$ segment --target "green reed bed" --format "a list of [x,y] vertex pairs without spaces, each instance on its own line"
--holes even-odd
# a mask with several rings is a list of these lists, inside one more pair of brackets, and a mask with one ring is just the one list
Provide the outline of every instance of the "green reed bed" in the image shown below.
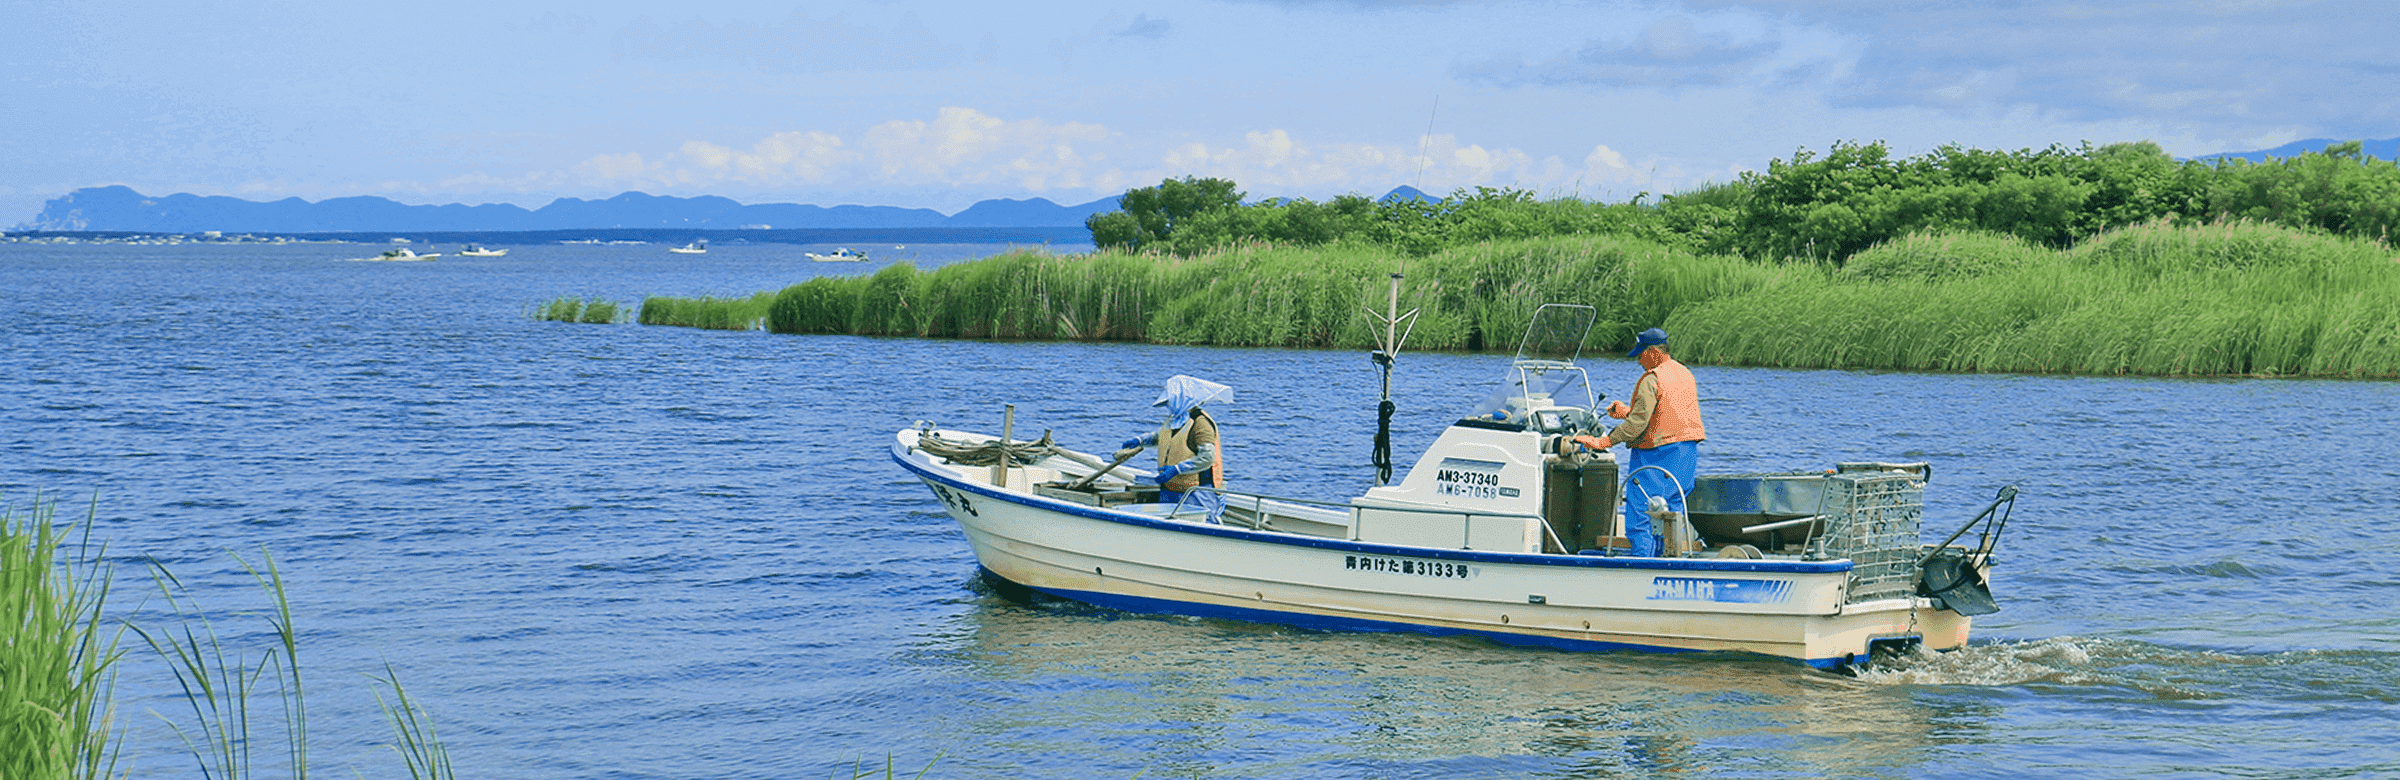
[[779,292],[767,323],[772,332],[984,338],[1121,340],[1238,346],[1373,347],[1381,333],[1362,310],[1382,311],[1389,297],[1389,273],[1405,272],[1401,308],[1422,310],[1410,345],[1427,349],[1508,348],[1542,301],[1588,302],[1601,309],[1603,339],[1623,339],[1692,301],[1770,283],[1794,271],[1719,257],[1704,257],[1634,239],[1576,236],[1480,243],[1416,258],[1400,258],[1384,247],[1354,244],[1301,247],[1242,245],[1187,257],[1107,251],[1069,257],[1024,251],[945,267],[928,273],[897,264],[868,277],[820,277]]
[[1160,263],[1172,260],[1114,252],[1064,257],[1037,251],[1019,251],[924,272],[904,262],[864,277],[818,277],[776,293],[767,321],[768,330],[780,333],[828,333],[1018,339],[1130,340],[1143,338]]
[[689,327],[723,330],[755,330],[763,327],[768,317],[768,311],[776,296],[775,292],[763,292],[744,298],[719,298],[715,297],[683,298],[664,296],[649,296],[642,301],[637,320],[640,324]]
[[105,777],[113,773],[118,746],[114,741],[111,696],[118,652],[117,632],[109,630],[101,611],[107,597],[109,580],[98,549],[90,545],[87,525],[81,533],[53,525],[53,505],[37,499],[30,510],[0,509],[0,776],[14,780],[57,780]]
[[570,297],[558,298],[537,306],[532,315],[536,320],[576,323],[608,324],[618,322],[622,314],[622,306],[616,302],[592,298]]
[[1858,254],[1844,271],[1819,271],[1684,309],[1666,321],[1686,358],[1709,363],[1794,367],[2145,375],[2267,375],[2378,378],[2400,377],[2400,265],[2388,245],[2275,226],[2239,223],[2198,226],[2149,225],[2105,233],[2071,250],[2045,250],[1989,235],[1914,236]]
[[1788,367],[2098,374],[2400,377],[2400,255],[2380,241],[2258,223],[2174,224],[2161,222],[2103,233],[2063,250],[1992,232],[1915,233],[1859,252],[1842,264],[1760,262],[1693,252],[1636,238],[1584,235],[1482,242],[1409,258],[1372,244],[1342,243],[1302,247],[1249,243],[1187,256],[1107,250],[1069,257],[1027,250],[925,271],[900,263],[869,276],[816,278],[740,304],[764,304],[764,327],[775,332],[967,338],[1117,340],[1234,346],[1371,348],[1381,332],[1365,311],[1385,308],[1391,272],[1405,273],[1401,307],[1421,310],[1409,346],[1437,350],[1511,349],[1535,308],[1546,302],[1587,303],[1599,311],[1589,351],[1624,347],[1638,330],[1662,324],[1676,335],[1678,355],[1693,362]]

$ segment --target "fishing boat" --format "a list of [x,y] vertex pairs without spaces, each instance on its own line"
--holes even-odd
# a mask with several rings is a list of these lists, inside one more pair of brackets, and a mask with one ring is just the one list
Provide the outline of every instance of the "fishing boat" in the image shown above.
[[844,246],[828,254],[804,253],[806,258],[815,262],[850,262],[865,261],[869,259],[867,253],[863,251],[854,251]]
[[[1552,305],[1539,308],[1516,355],[1489,393],[1450,424],[1401,480],[1333,501],[1202,487],[1164,504],[1149,472],[1041,440],[1014,440],[1012,406],[998,436],[920,424],[896,432],[892,459],[926,484],[963,531],[984,578],[1005,592],[1045,594],[1129,612],[1195,615],[1332,630],[1409,631],[1563,649],[1756,653],[1829,669],[1865,663],[1882,651],[1956,650],[1969,640],[1972,616],[1998,611],[1988,588],[1994,550],[2014,504],[2013,486],[1941,543],[1920,540],[1928,463],[1859,462],[1774,474],[1702,475],[1684,491],[1687,512],[1671,512],[1662,495],[1646,502],[1664,541],[1659,556],[1635,557],[1618,508],[1630,482],[1608,449],[1577,442],[1605,432],[1587,376],[1576,360],[1594,316],[1590,307]],[[1389,333],[1408,316],[1389,316],[1378,363],[1388,372],[1404,337]]]
[[670,253],[685,254],[702,254],[707,252],[705,241],[697,241],[681,247],[674,247],[669,249]]
[[457,253],[462,256],[475,257],[498,257],[506,255],[507,249],[491,249],[475,244],[471,244],[464,247]]
[[440,257],[440,253],[433,253],[419,254],[408,248],[402,247],[384,251],[376,258],[366,258],[373,261],[430,261]]

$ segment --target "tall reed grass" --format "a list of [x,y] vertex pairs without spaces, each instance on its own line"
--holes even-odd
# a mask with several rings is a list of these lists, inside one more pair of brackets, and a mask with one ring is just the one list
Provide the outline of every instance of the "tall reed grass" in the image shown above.
[[2071,250],[2043,250],[1989,235],[1916,236],[1861,253],[1848,270],[1800,276],[1684,309],[1667,320],[1683,358],[1710,363],[1793,367],[2184,376],[2245,375],[2400,378],[2400,258],[2383,243],[2251,222],[2192,226],[2147,225],[2105,233]]
[[[63,529],[53,522],[53,505],[37,499],[29,512],[0,507],[0,777],[9,780],[96,780],[115,776],[122,743],[112,701],[122,631],[131,630],[166,661],[190,709],[182,719],[161,714],[210,780],[247,780],[272,775],[305,780],[311,769],[299,634],[281,573],[270,555],[257,567],[236,556],[271,602],[264,614],[273,640],[262,650],[223,641],[209,616],[167,568],[153,562],[151,571],[174,617],[160,625],[125,624],[106,614],[111,574],[100,547],[90,542],[89,525]],[[408,776],[417,780],[450,780],[451,766],[428,713],[408,695],[389,666],[378,680],[393,696],[383,704]],[[280,743],[280,756],[265,763],[254,759],[254,749]],[[257,706],[271,694],[274,702],[266,708]]]
[[1422,310],[1410,346],[1427,349],[1511,349],[1541,302],[1582,302],[1601,309],[1595,342],[1630,343],[1631,334],[1694,302],[1771,283],[1800,271],[1717,256],[1702,256],[1636,239],[1581,235],[1478,243],[1419,257],[1404,257],[1385,248],[1357,243],[1298,248],[1253,243],[1187,257],[1107,251],[1069,257],[1023,251],[923,272],[902,263],[865,277],[819,277],[778,292],[768,314],[768,329],[775,332],[1017,339],[1125,340],[1239,346],[1368,348],[1380,334],[1361,310],[1381,311],[1388,299],[1388,273],[1406,273],[1401,307]]
[[570,296],[558,298],[537,306],[532,313],[533,319],[556,322],[607,324],[617,322],[621,315],[621,305],[616,302],[594,298],[579,298]]
[[430,713],[413,701],[400,681],[396,671],[387,662],[384,676],[374,679],[392,692],[392,698],[387,701],[379,691],[376,698],[398,740],[392,747],[402,758],[409,776],[415,780],[455,780],[455,773],[445,746],[439,738]]
[[652,296],[644,298],[638,316],[638,323],[646,325],[662,325],[724,330],[755,330],[764,327],[770,306],[777,295],[773,292],[762,292],[745,298],[718,298],[714,297],[682,298],[663,296]]
[[161,592],[178,619],[155,632],[136,625],[131,627],[156,652],[167,660],[191,710],[188,724],[169,720],[169,725],[199,761],[204,778],[255,778],[252,748],[266,740],[253,735],[253,702],[262,691],[262,683],[272,683],[280,714],[289,777],[305,780],[309,769],[305,699],[297,636],[282,579],[270,556],[263,571],[236,557],[273,601],[273,611],[267,615],[277,641],[254,660],[243,648],[229,648],[216,632],[214,624],[169,569],[155,562],[150,565]]
[[1581,235],[1483,242],[1416,257],[1357,242],[1297,247],[1252,243],[1189,256],[1111,250],[1069,257],[1027,250],[925,271],[900,263],[869,276],[824,277],[745,299],[650,299],[643,322],[740,328],[760,317],[771,332],[1007,339],[1115,340],[1235,346],[1371,348],[1379,333],[1364,312],[1385,307],[1389,273],[1406,273],[1401,306],[1420,310],[1410,347],[1439,350],[1512,349],[1535,308],[1548,301],[1593,304],[1599,315],[1587,351],[1628,346],[1635,331],[1662,324],[1675,335],[1678,356],[1695,362],[1793,367],[2100,374],[2400,377],[2400,260],[2384,242],[2261,223],[2178,224],[2163,221],[2102,233],[2069,249],[2051,249],[2010,235],[1965,231],[1915,233],[1860,251],[1844,264],[1760,263],[1617,236]]
[[119,748],[111,703],[120,632],[109,630],[101,611],[108,597],[110,575],[99,549],[91,544],[88,522],[77,529],[62,529],[53,523],[54,505],[36,497],[30,509],[0,508],[0,776],[14,780],[85,780],[113,775]]

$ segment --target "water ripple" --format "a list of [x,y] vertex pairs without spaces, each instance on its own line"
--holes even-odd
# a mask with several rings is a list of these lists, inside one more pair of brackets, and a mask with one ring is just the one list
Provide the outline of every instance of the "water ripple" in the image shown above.
[[[395,266],[336,262],[359,247],[0,247],[0,297],[56,303],[46,313],[0,308],[13,347],[0,360],[0,500],[59,497],[62,516],[91,516],[126,595],[155,592],[145,567],[155,559],[196,590],[229,637],[257,638],[264,607],[250,574],[227,553],[275,555],[303,626],[320,754],[375,755],[389,737],[365,679],[388,659],[438,717],[458,764],[483,778],[819,776],[856,757],[886,754],[942,777],[1996,776],[1992,767],[2031,767],[2060,776],[2390,775],[2398,772],[2380,735],[2400,716],[2400,626],[2387,616],[2400,577],[2370,562],[2400,544],[2400,437],[2388,430],[2400,389],[2377,383],[1950,376],[1702,367],[1709,471],[1783,471],[1849,460],[1932,460],[1928,525],[1963,523],[2004,484],[2023,489],[1993,586],[2006,610],[1978,620],[1975,646],[1840,677],[1754,657],[1563,654],[1412,635],[1342,634],[1011,601],[981,587],[964,541],[930,496],[884,454],[890,432],[918,420],[996,430],[1003,402],[1017,404],[1017,428],[1098,450],[1153,424],[1146,404],[1165,375],[1190,372],[1236,386],[1223,410],[1234,477],[1266,493],[1341,497],[1372,481],[1373,366],[1356,353],[793,336],[531,322],[524,307],[568,293],[617,299],[775,290],[818,271],[762,248],[711,250],[709,265],[660,264],[654,247],[515,247],[508,258]],[[1498,371],[1490,356],[1412,354],[1395,377],[1397,451],[1418,452]],[[146,720],[129,724],[129,758],[163,777],[193,777],[172,733]],[[137,652],[121,675],[122,708],[177,712],[173,679]],[[1638,371],[1610,358],[1592,364],[1600,389],[1621,397]]]

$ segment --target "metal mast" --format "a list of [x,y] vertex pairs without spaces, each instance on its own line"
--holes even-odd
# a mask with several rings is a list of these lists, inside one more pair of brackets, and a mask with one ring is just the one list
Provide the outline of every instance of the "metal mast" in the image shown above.
[[[1377,469],[1378,486],[1389,484],[1392,468],[1390,438],[1391,419],[1397,407],[1391,400],[1391,377],[1396,355],[1413,328],[1420,309],[1412,309],[1405,314],[1398,313],[1397,305],[1403,273],[1390,273],[1391,285],[1386,313],[1379,313],[1367,308],[1367,314],[1387,324],[1381,342],[1381,348],[1371,354],[1371,360],[1380,367],[1382,375],[1382,395],[1378,410],[1378,429],[1374,439],[1373,462]],[[1404,332],[1399,326],[1404,321],[1409,324]]]

